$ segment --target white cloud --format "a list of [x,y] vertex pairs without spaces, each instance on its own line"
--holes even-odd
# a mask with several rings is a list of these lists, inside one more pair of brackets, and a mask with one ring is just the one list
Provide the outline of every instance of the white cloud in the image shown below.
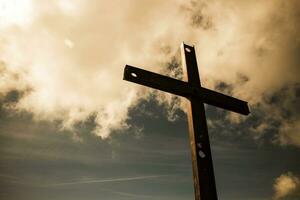
[[[44,2],[34,1],[30,4],[36,13],[32,19],[32,23],[20,26],[14,24],[4,27],[0,35],[1,41],[1,59],[3,63],[1,88],[4,95],[12,89],[23,90],[23,88],[29,88],[27,93],[12,107],[17,110],[32,112],[36,119],[55,120],[63,120],[63,127],[71,128],[74,123],[84,120],[91,115],[96,115],[97,126],[94,132],[99,136],[108,137],[112,129],[127,128],[126,122],[128,108],[136,102],[138,89],[122,80],[123,69],[126,63],[139,65],[158,66],[153,63],[165,61],[164,55],[158,56],[160,45],[153,47],[149,44],[155,44],[158,39],[165,34],[166,23],[170,20],[177,8],[169,9],[169,4],[150,1],[146,1],[141,4],[137,1],[127,1],[126,4],[121,1],[110,2],[106,1],[89,1],[79,7],[73,6],[71,1],[66,1],[63,5],[60,1]],[[160,16],[160,12],[166,13],[167,9],[171,13],[166,15],[166,20],[156,21]],[[66,14],[66,10],[73,10],[77,9],[78,13],[70,12]],[[13,80],[13,74],[17,75],[19,80]],[[29,10],[25,7],[18,5],[22,9]],[[158,52],[153,51],[158,48]]]
[[9,0],[11,1],[5,0],[0,0],[0,28],[12,25],[12,24],[16,25],[25,26],[29,24],[34,14],[32,8],[32,4],[31,0],[24,0],[20,1],[16,0]]
[[[237,1],[215,1],[207,2],[201,1],[190,4],[182,0],[171,0],[161,1],[155,0],[103,1],[42,1],[28,0],[26,5],[15,1],[16,6],[10,6],[3,15],[0,36],[0,58],[4,63],[1,69],[0,87],[2,95],[12,90],[26,91],[17,104],[13,105],[14,109],[33,113],[36,119],[61,120],[64,127],[71,128],[74,123],[85,120],[91,115],[95,115],[97,126],[94,132],[99,136],[108,137],[112,130],[129,127],[126,123],[128,109],[136,103],[139,98],[145,95],[144,88],[122,81],[123,68],[126,63],[157,72],[165,69],[165,63],[177,50],[182,40],[196,45],[198,58],[203,85],[213,89],[221,80],[233,86],[233,94],[248,101],[253,105],[261,102],[265,96],[273,93],[284,85],[298,82],[297,54],[296,50],[299,43],[297,23],[297,1],[284,2],[276,1],[248,3]],[[9,1],[1,0],[2,4],[10,5]],[[19,20],[19,14],[21,19],[29,19],[25,22]],[[11,15],[17,11],[18,15]]]
[[275,193],[273,198],[277,200],[278,199],[282,199],[294,193],[297,189],[298,188],[299,190],[300,182],[299,178],[293,175],[292,173],[288,172],[288,173],[280,175],[278,178],[277,177],[273,186]]

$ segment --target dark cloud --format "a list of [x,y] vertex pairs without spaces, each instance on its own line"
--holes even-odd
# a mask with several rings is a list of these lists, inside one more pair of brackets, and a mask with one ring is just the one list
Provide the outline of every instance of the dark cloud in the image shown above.
[[196,28],[201,28],[205,30],[213,28],[213,24],[212,17],[211,18],[210,13],[207,12],[207,2],[203,1],[191,0],[187,5],[183,5],[182,7],[183,13],[184,11],[187,15],[189,20],[189,25]]

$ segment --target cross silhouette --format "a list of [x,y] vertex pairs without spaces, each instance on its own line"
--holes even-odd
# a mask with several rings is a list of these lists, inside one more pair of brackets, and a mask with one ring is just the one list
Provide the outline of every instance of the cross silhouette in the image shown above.
[[184,75],[184,81],[179,80],[127,65],[125,66],[123,79],[132,82],[167,92],[187,98],[189,100],[188,109],[188,114],[189,136],[190,140],[194,187],[195,196],[195,200],[217,200],[217,194],[212,159],[208,133],[204,105],[204,103],[245,115],[250,114],[247,102],[207,89],[201,86],[197,63],[195,51],[194,47],[188,45],[183,43],[181,46],[181,51]]

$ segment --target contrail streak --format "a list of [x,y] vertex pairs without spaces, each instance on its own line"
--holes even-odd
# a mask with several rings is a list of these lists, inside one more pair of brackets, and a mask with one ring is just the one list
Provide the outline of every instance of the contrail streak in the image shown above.
[[146,195],[142,195],[130,193],[124,192],[114,191],[116,190],[105,189],[101,188],[101,190],[107,191],[112,193],[115,194],[122,196],[131,197],[142,199],[141,198],[155,199],[155,197]]
[[65,186],[70,185],[85,184],[98,183],[115,182],[132,181],[139,180],[150,179],[164,177],[169,176],[171,175],[154,175],[150,176],[144,176],[132,177],[120,178],[108,179],[92,180],[82,181],[66,182],[48,185],[53,187],[58,186]]

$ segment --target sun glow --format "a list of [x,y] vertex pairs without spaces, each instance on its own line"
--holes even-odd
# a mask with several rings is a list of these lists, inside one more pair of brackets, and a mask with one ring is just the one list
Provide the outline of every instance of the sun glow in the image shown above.
[[33,17],[32,0],[0,0],[0,28],[12,25],[25,25],[31,22],[31,21]]

